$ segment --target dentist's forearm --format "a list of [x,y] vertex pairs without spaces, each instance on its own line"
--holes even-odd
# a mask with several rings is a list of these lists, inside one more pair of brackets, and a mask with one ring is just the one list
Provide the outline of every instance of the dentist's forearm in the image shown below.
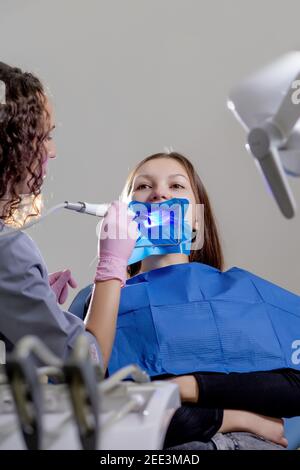
[[95,282],[95,284],[91,301],[87,315],[85,320],[86,328],[89,331],[96,337],[103,357],[104,370],[106,371],[109,361],[115,336],[116,328],[116,323],[118,314],[121,288],[121,281],[117,279],[112,279],[104,281]]

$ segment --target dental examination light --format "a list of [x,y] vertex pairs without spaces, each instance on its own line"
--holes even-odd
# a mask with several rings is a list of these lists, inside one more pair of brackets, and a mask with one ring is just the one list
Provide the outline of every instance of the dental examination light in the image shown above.
[[248,134],[246,148],[253,155],[256,165],[266,180],[271,191],[283,215],[289,219],[295,216],[296,204],[286,175],[300,177],[300,51],[295,51],[287,54],[252,75],[231,91],[227,105],[244,128]]

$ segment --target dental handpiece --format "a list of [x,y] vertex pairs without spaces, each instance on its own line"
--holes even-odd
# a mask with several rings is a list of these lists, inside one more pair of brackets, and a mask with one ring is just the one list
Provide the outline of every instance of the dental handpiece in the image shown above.
[[110,205],[109,203],[97,204],[92,204],[84,202],[80,202],[74,203],[66,201],[63,203],[61,203],[51,208],[44,214],[38,217],[19,228],[6,228],[0,232],[0,237],[5,236],[21,231],[25,230],[36,224],[40,222],[51,214],[60,210],[61,209],[67,209],[82,213],[88,214],[94,216],[101,217],[105,216]]
[[64,208],[91,215],[99,217],[103,217],[106,215],[108,208],[110,204],[106,203],[100,204],[94,204],[78,201],[80,202],[74,203],[66,201],[65,200],[65,204]]

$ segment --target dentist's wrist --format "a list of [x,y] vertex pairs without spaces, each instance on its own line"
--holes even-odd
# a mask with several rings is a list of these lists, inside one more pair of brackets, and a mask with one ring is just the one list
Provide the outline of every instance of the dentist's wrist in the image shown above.
[[112,279],[119,279],[121,282],[121,288],[125,285],[127,277],[127,261],[121,259],[110,255],[104,257],[100,257],[96,271],[94,282],[99,282]]

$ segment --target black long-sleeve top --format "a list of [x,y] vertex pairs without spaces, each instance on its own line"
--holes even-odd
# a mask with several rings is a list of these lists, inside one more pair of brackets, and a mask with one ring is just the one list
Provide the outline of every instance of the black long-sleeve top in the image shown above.
[[[264,372],[236,373],[223,374],[223,373],[204,372],[193,373],[199,388],[199,398],[198,403],[184,403],[175,413],[170,423],[166,437],[164,447],[169,447],[183,443],[197,440],[206,442],[218,431],[222,423],[224,409],[235,409],[253,412],[272,417],[290,417],[300,415],[300,372],[292,369],[282,369]],[[155,376],[152,380],[164,379],[171,376]]]

